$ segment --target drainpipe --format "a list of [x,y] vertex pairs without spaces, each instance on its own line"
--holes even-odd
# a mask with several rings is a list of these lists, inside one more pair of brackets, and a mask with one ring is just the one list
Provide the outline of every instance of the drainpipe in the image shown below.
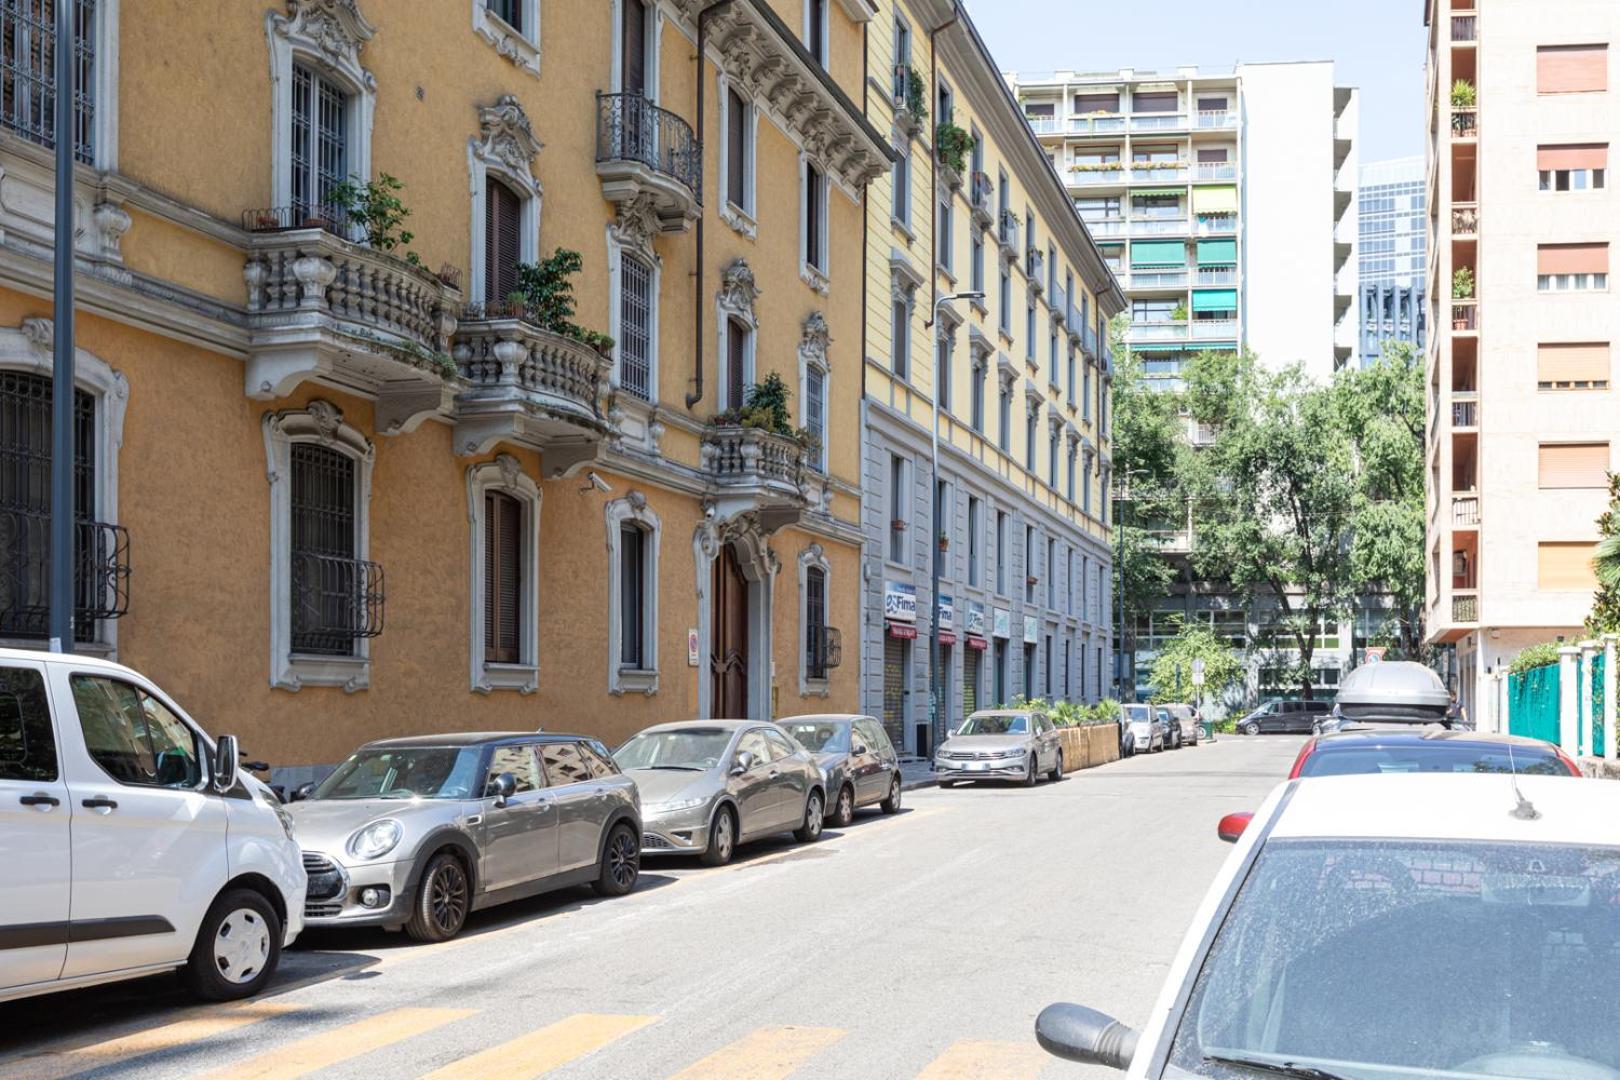
[[[696,226],[696,272],[694,276],[694,373],[691,390],[685,395],[685,405],[690,412],[704,397],[704,317],[703,298],[705,287],[705,226],[706,214],[700,212]],[[737,0],[721,0],[702,11],[698,16],[697,57],[696,131],[701,156],[705,140],[706,47],[708,24],[711,17],[722,10],[730,7]],[[717,178],[715,189],[718,197],[725,198],[722,189],[724,178]]]

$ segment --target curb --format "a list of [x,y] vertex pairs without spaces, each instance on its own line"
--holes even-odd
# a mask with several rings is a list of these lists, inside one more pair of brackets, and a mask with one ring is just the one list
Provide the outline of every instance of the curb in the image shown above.
[[918,790],[923,788],[937,786],[938,782],[937,778],[926,778],[924,779],[916,779],[908,781],[903,779],[901,787],[903,792]]

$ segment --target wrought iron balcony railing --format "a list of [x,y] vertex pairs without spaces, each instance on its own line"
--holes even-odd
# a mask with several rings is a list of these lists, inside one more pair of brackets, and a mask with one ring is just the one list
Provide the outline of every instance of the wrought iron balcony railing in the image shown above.
[[637,162],[680,183],[700,206],[702,189],[702,148],[688,123],[675,114],[654,104],[640,93],[598,94],[596,162],[629,161]]
[[384,577],[382,565],[373,561],[307,552],[293,551],[291,559],[292,650],[299,654],[353,656],[356,642],[381,635],[384,624]]
[[[51,519],[48,511],[4,509],[0,511],[0,637],[45,639],[49,632]],[[74,609],[75,639],[80,642],[95,640],[97,620],[120,618],[129,612],[130,540],[127,529],[118,525],[81,519],[75,523]]]

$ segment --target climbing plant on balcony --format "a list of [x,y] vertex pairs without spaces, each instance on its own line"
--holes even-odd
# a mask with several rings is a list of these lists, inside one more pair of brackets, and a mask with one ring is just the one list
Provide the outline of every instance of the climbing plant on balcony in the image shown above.
[[905,70],[903,93],[903,106],[919,129],[926,121],[928,113],[925,89],[926,83],[915,68],[908,66]]
[[935,139],[935,155],[940,164],[955,171],[959,175],[965,172],[969,154],[973,151],[976,141],[971,134],[953,122],[945,121],[936,126]]

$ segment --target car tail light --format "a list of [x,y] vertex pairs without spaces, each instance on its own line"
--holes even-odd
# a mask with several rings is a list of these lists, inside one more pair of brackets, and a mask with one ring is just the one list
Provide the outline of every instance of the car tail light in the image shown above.
[[1235,843],[1247,828],[1251,821],[1253,816],[1252,812],[1236,812],[1224,816],[1218,824],[1217,831],[1219,838],[1224,842]]
[[1313,736],[1303,745],[1296,758],[1289,774],[1289,779],[1296,779],[1300,776],[1306,761],[1314,750],[1318,740]]
[[1580,778],[1585,776],[1577,762],[1560,750],[1556,750],[1557,757],[1560,761],[1569,771],[1572,776]]

